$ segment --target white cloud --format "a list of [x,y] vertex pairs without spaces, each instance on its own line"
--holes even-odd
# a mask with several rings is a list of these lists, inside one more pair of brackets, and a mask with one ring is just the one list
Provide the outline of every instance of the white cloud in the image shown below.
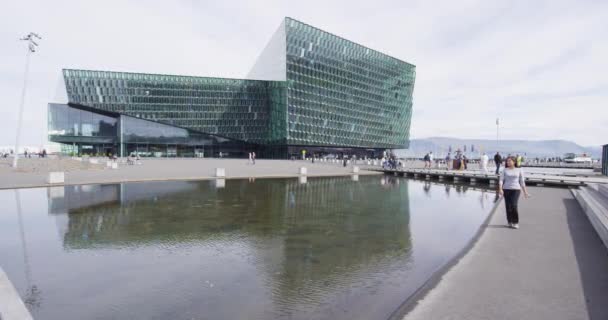
[[588,146],[608,143],[608,109],[604,106],[608,95],[607,64],[608,48],[608,3],[601,1],[364,1],[209,1],[125,1],[111,0],[102,2],[25,0],[3,3],[0,12],[0,93],[2,100],[0,107],[0,145],[13,143],[19,96],[22,83],[25,48],[17,39],[31,30],[43,34],[40,51],[33,57],[27,98],[24,143],[32,145],[45,141],[46,103],[53,99],[59,73],[62,68],[79,68],[207,76],[244,77],[284,16],[289,16],[415,64],[417,68],[412,137],[422,137],[439,135],[472,138],[493,138],[495,134],[494,120],[498,115],[503,121],[502,137],[517,139],[569,139]]

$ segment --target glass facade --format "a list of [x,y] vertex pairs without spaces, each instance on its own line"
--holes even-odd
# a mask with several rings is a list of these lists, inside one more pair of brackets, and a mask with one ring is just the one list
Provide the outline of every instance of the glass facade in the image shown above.
[[72,108],[64,104],[49,104],[48,126],[50,135],[72,136],[79,137],[90,137],[107,138],[111,139],[117,135],[117,121],[116,117],[90,112],[84,110]]
[[409,131],[411,120],[412,101],[415,73],[415,66],[352,42],[287,17],[285,25],[287,41],[288,127],[288,145],[337,146],[368,148],[403,148],[409,146]]
[[202,157],[206,156],[213,157],[223,156],[232,157],[246,157],[248,152],[259,150],[257,145],[213,135],[197,132],[187,129],[119,114],[101,114],[94,109],[75,105],[55,104],[49,104],[49,140],[68,145],[64,150],[69,153],[95,155],[102,155],[117,154],[123,156],[137,154],[143,157]]
[[147,74],[80,70],[64,70],[63,74],[69,102],[149,120],[182,127],[235,139],[259,143],[266,143],[268,136],[267,131],[269,115],[269,99],[273,91],[283,85],[264,81]]
[[[196,134],[209,135],[259,145],[260,156],[283,158],[306,149],[313,153],[328,154],[377,154],[386,149],[408,147],[415,73],[415,66],[287,17],[275,33],[249,73],[255,80],[181,76],[66,69],[62,71],[69,103],[123,116],[134,124],[131,129],[137,128],[136,119],[157,123],[151,132],[163,132],[164,136],[154,138],[158,143],[173,144],[175,140],[196,141]],[[50,107],[53,128],[48,135],[78,140],[82,136],[103,136],[108,128],[101,128],[99,119],[93,118],[81,123],[70,118],[70,112],[77,116],[78,111],[69,111],[66,115]],[[131,139],[131,132],[124,139]]]

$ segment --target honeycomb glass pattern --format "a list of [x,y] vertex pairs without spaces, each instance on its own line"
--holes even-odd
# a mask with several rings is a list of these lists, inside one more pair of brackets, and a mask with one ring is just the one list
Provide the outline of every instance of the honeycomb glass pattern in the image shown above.
[[147,120],[259,146],[259,151],[268,156],[284,158],[304,150],[320,154],[360,154],[367,156],[380,153],[385,149],[408,148],[412,109],[412,97],[415,79],[415,66],[293,19],[285,18],[260,55],[249,74],[253,79],[236,79],[65,69],[63,73],[67,101],[72,104]]
[[181,127],[202,132],[255,143],[267,143],[270,136],[268,129],[270,116],[269,112],[270,100],[281,94],[284,83],[267,81],[147,74],[81,70],[64,70],[63,73],[69,102],[84,105],[103,110],[115,112],[139,118]]
[[287,85],[288,121],[287,144],[292,145],[380,148],[403,148],[409,146],[409,131],[412,111],[412,98],[415,76],[415,66],[397,59],[292,19],[286,18],[285,24],[287,41]]

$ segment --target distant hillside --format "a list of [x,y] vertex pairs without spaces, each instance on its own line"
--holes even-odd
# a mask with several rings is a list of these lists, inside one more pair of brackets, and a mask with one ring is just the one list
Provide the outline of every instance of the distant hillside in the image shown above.
[[478,154],[480,150],[492,154],[499,150],[502,154],[518,154],[525,155],[529,157],[552,157],[563,156],[565,153],[588,154],[595,158],[601,158],[601,147],[584,147],[570,141],[560,140],[542,140],[538,141],[522,140],[501,140],[497,142],[496,140],[471,139],[460,139],[444,137],[434,137],[423,139],[414,139],[410,141],[410,148],[394,151],[401,156],[413,156],[420,157],[430,151],[439,156],[445,155],[451,145],[452,153],[459,149],[464,150],[465,144],[467,153],[471,152],[472,145],[474,149],[474,154]]

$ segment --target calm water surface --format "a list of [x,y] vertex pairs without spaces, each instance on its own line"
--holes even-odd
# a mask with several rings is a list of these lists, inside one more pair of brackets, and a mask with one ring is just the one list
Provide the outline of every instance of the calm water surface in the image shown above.
[[366,176],[355,181],[350,177],[309,179],[304,183],[296,179],[269,179],[183,182],[156,182],[74,186],[0,191],[0,264],[14,284],[36,319],[385,319],[432,274],[466,245],[490,211],[494,200],[493,193],[466,186],[446,185],[385,176]]

